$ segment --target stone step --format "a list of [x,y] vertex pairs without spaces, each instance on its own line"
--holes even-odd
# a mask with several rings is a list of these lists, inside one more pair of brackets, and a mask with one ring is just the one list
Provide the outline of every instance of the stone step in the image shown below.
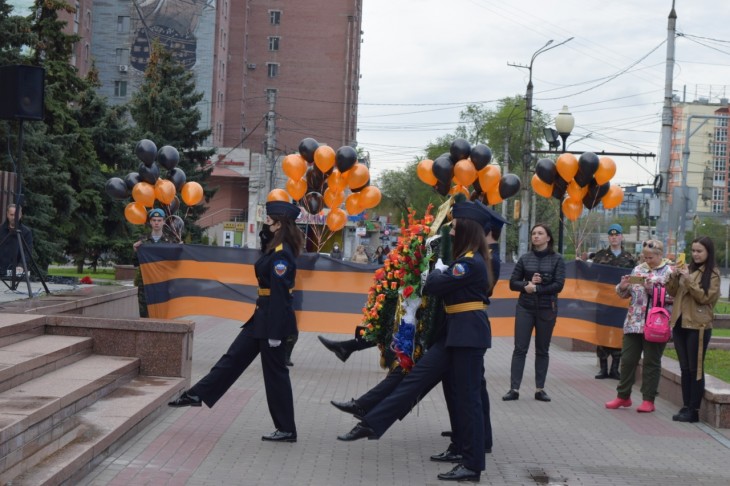
[[93,339],[86,337],[62,336],[42,335],[11,344],[0,348],[0,393],[79,360],[91,354],[93,343]]
[[183,389],[186,383],[185,378],[176,378],[139,376],[75,415],[74,419],[75,427],[46,445],[43,450],[28,459],[25,471],[13,476],[1,475],[0,480],[10,480],[13,486],[35,486],[44,485],[75,484],[117,448],[151,422],[158,414],[167,409],[166,403]]
[[137,376],[140,364],[138,358],[93,355],[0,393],[0,472],[0,484],[6,484],[11,478],[20,474],[34,465],[26,460],[33,457],[40,461],[37,453],[59,437],[63,437],[78,426],[78,420],[75,415]]
[[[45,330],[45,316],[18,314],[8,314],[0,313],[0,347],[44,334]],[[2,311],[3,307],[0,307],[0,311]]]

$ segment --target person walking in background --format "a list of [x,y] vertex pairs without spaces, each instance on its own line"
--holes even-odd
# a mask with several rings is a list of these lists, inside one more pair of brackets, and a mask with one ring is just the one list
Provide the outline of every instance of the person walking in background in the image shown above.
[[371,262],[365,250],[364,245],[358,245],[351,259],[352,262],[356,263],[367,264]]
[[[636,261],[632,254],[625,250],[622,243],[623,239],[623,232],[621,224],[611,224],[608,228],[608,239],[609,245],[607,248],[599,250],[592,258],[593,263],[626,268],[634,268],[636,265]],[[617,348],[598,345],[596,351],[597,356],[599,360],[600,372],[594,377],[598,379],[612,378],[617,380],[620,379],[620,371],[621,348]],[[608,363],[608,356],[612,357],[611,366],[609,372]]]
[[303,246],[304,236],[294,223],[300,211],[296,205],[281,201],[266,202],[266,221],[264,233],[270,233],[264,252],[254,265],[255,272],[259,287],[254,315],[244,324],[243,328],[226,353],[222,356],[209,373],[178,398],[167,405],[172,407],[199,406],[203,403],[212,408],[260,353],[268,407],[276,429],[272,434],[261,437],[264,441],[287,442],[297,442],[297,432],[294,419],[293,395],[286,360],[286,351],[282,342],[297,331],[292,294],[296,276],[296,259]]
[[553,237],[549,228],[541,223],[534,226],[531,231],[532,250],[519,258],[510,278],[510,289],[520,292],[515,315],[514,344],[511,367],[510,390],[501,398],[505,401],[518,400],[525,363],[533,329],[535,333],[535,382],[536,386],[535,399],[541,401],[548,402],[552,400],[544,389],[549,362],[549,348],[558,310],[558,294],[562,291],[565,280],[565,264],[561,255],[553,250]]
[[[644,326],[655,286],[663,286],[668,282],[673,270],[664,257],[663,244],[656,240],[648,240],[643,243],[642,255],[645,261],[634,268],[630,275],[622,276],[620,283],[616,287],[617,294],[622,298],[631,298],[623,329],[622,357],[619,383],[617,387],[617,397],[604,405],[609,409],[617,409],[621,407],[629,407],[633,404],[630,397],[635,378],[636,370],[643,353],[643,366],[641,390],[643,401],[636,411],[642,413],[649,413],[655,410],[654,400],[657,394],[661,372],[661,358],[667,343],[648,342],[644,337]],[[671,312],[671,300],[668,296],[665,308]]]
[[680,264],[672,273],[667,286],[667,291],[674,297],[674,301],[670,323],[673,328],[673,339],[679,362],[681,373],[681,382],[683,406],[678,413],[673,416],[674,421],[695,423],[699,421],[699,411],[704,392],[705,379],[704,374],[704,358],[711,338],[714,315],[714,306],[720,297],[720,273],[716,266],[714,242],[708,237],[698,237],[691,243],[691,261],[688,266]]
[[180,241],[173,238],[164,233],[165,217],[165,212],[159,208],[153,208],[148,213],[148,223],[151,230],[148,236],[135,242],[133,248],[135,253],[134,258],[134,264],[137,268],[134,284],[138,287],[138,294],[139,316],[145,318],[149,317],[144,287],[144,284],[136,253],[139,247],[144,244],[173,243],[180,243]]

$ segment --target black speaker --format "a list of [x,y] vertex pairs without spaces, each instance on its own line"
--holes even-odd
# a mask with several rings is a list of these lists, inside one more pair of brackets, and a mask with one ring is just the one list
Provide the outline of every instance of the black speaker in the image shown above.
[[44,116],[44,86],[45,70],[41,67],[22,65],[0,66],[0,119],[7,119],[42,120]]

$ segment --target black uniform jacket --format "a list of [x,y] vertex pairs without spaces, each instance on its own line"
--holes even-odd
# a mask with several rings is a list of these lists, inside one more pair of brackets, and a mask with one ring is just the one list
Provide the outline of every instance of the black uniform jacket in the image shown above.
[[256,302],[256,307],[253,315],[244,326],[253,328],[253,337],[261,339],[270,339],[283,340],[288,336],[297,332],[296,320],[293,305],[293,299],[291,291],[294,287],[296,274],[296,260],[290,247],[285,243],[279,245],[272,251],[261,256],[256,262],[254,266],[259,288],[259,294],[267,292],[271,295],[259,295]]
[[[488,303],[487,292],[490,286],[486,264],[481,254],[469,252],[455,261],[444,271],[434,270],[429,273],[423,291],[424,295],[432,295],[441,296],[446,306],[470,302]],[[491,347],[491,328],[485,310],[473,310],[446,315],[446,347],[464,347],[487,348]]]

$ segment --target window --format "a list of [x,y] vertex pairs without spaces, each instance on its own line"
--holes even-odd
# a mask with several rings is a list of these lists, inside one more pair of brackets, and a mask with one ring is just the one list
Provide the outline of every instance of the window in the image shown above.
[[127,82],[125,81],[115,81],[114,96],[117,97],[126,97],[127,95]]
[[726,164],[725,159],[721,158],[715,158],[714,161],[714,170],[717,171],[725,171],[726,169]]
[[726,144],[717,143],[715,144],[711,144],[714,145],[713,155],[720,157],[724,157],[726,154]]
[[118,16],[117,25],[117,33],[128,33],[130,28],[130,17],[128,16]]
[[722,115],[721,116],[723,117],[717,120],[717,126],[722,127],[727,127],[728,125],[728,116]]
[[267,63],[267,73],[269,78],[274,78],[278,76],[279,72],[279,64],[277,63]]
[[724,201],[725,197],[725,189],[723,188],[713,188],[713,201]]
[[713,201],[712,204],[712,212],[715,213],[724,213],[725,211],[724,202],[720,201]]
[[269,51],[278,51],[279,49],[279,43],[280,37],[269,37],[268,39]]
[[267,89],[266,90],[266,99],[267,103],[271,102],[276,100],[276,96],[278,90],[273,88],[269,88]]
[[121,48],[117,48],[116,51],[116,64],[121,65],[128,65],[129,63],[129,49]]
[[725,173],[723,172],[715,172],[714,175],[714,181],[719,182],[723,182],[724,184],[725,178]]
[[726,142],[727,140],[727,128],[716,128],[715,131],[715,141],[718,142]]
[[273,10],[269,11],[270,20],[270,24],[273,25],[280,25],[282,12],[278,10]]

